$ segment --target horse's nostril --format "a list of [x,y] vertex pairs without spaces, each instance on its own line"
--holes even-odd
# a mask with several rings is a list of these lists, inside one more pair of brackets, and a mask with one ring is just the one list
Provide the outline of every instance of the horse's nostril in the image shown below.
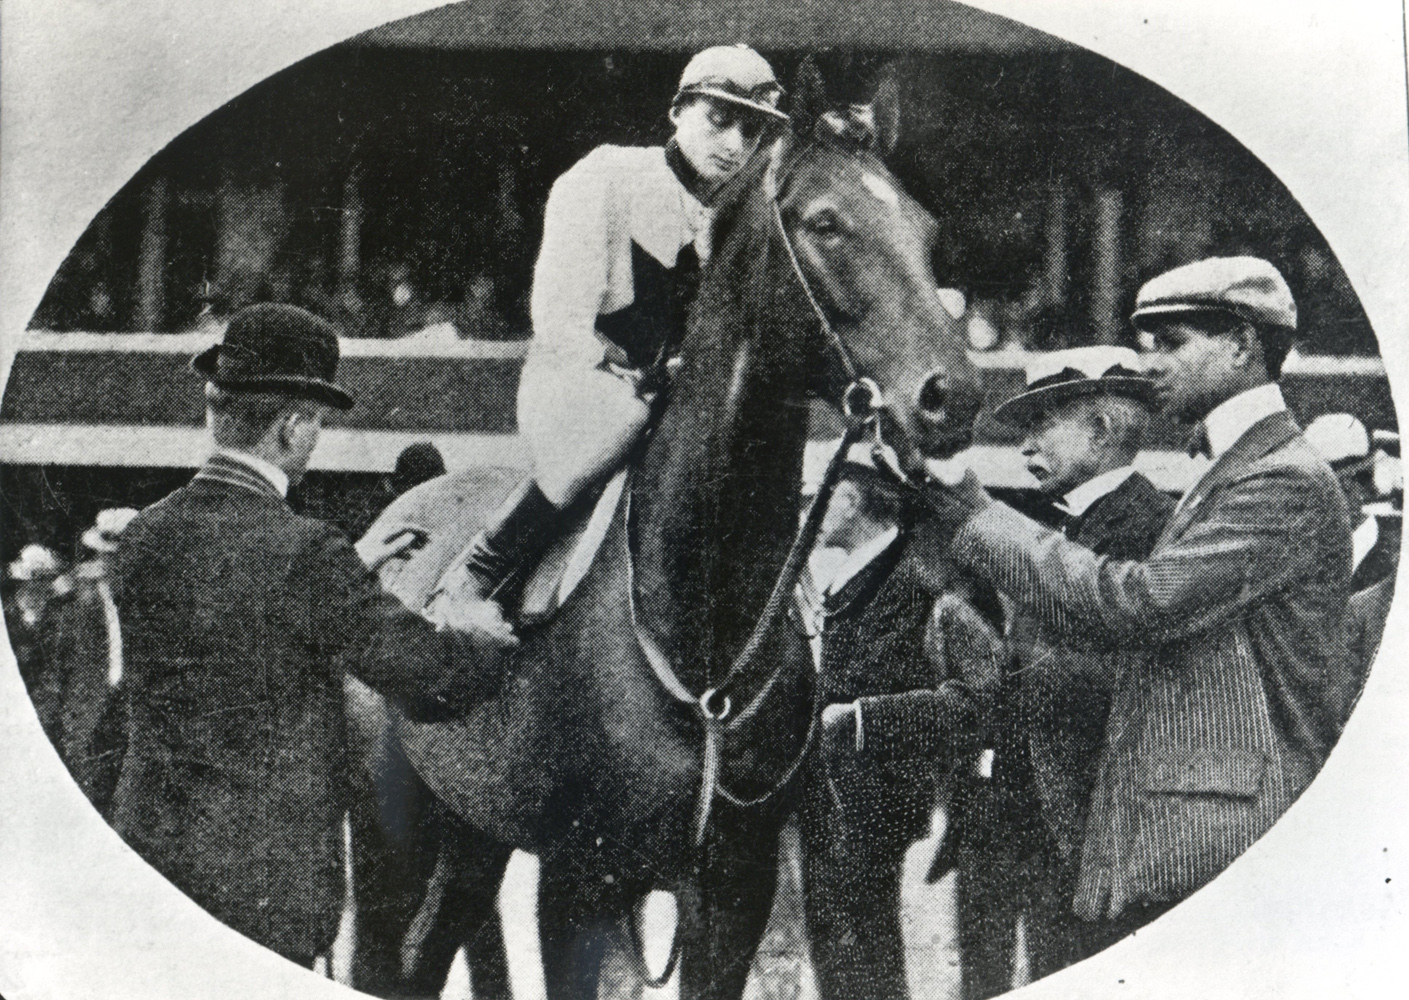
[[948,396],[943,375],[937,373],[929,376],[921,384],[917,398],[917,408],[926,419],[936,422],[943,421],[947,417],[946,409],[948,402]]

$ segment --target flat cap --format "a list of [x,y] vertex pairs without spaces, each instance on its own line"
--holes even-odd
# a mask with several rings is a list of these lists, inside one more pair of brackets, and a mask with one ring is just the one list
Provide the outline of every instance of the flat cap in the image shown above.
[[1260,257],[1241,256],[1209,258],[1173,269],[1149,281],[1139,290],[1131,319],[1138,327],[1142,319],[1212,311],[1229,313],[1255,324],[1295,330],[1297,322],[1296,305],[1286,281],[1274,265]]

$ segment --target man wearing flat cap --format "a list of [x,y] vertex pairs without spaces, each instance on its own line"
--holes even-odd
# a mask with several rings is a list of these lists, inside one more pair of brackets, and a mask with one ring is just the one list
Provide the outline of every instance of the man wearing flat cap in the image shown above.
[[988,578],[1058,636],[1131,653],[1128,665],[1115,671],[1111,714],[1086,823],[1074,903],[1093,952],[1154,918],[1214,878],[1268,829],[1315,777],[1336,739],[1341,697],[1334,679],[1341,669],[1351,556],[1350,521],[1345,497],[1327,463],[1307,444],[1276,383],[1295,331],[1297,309],[1277,268],[1259,258],[1205,259],[1158,276],[1139,290],[1133,321],[1148,351],[1145,367],[1163,412],[1196,428],[1195,439],[1213,463],[1184,495],[1147,559],[1106,558],[990,499],[970,473],[956,481],[930,483],[927,493],[938,529],[954,531],[948,553],[954,560]]
[[[1012,650],[998,711],[989,728],[993,753],[986,775],[976,774],[961,788],[954,833],[963,843],[952,848],[961,864],[960,889],[961,950],[966,998],[981,998],[1008,991],[1013,981],[1019,920],[1025,929],[1027,969],[1037,979],[1084,957],[1072,905],[1086,814],[1104,738],[1119,650],[1059,635],[1027,612],[1017,615],[1009,634]],[[1027,368],[1024,390],[995,409],[996,418],[1024,432],[1020,450],[1041,492],[1060,510],[1064,535],[1100,555],[1123,560],[1148,557],[1175,504],[1134,467],[1154,404],[1154,385],[1142,374],[1137,353],[1121,346],[1091,346],[1038,354]]]
[[189,484],[137,515],[128,526],[114,561],[113,592],[123,627],[128,705],[127,749],[114,800],[113,825],[134,849],[186,894],[228,925],[307,968],[332,943],[342,903],[341,818],[345,809],[343,675],[346,669],[417,713],[446,711],[493,680],[497,665],[456,631],[439,629],[383,592],[372,570],[406,546],[406,531],[365,539],[356,549],[336,528],[293,513],[284,497],[305,471],[329,408],[350,408],[352,398],[333,381],[340,352],[335,327],[298,308],[267,303],[236,312],[221,343],[195,358],[192,368],[206,380],[207,418],[216,449]]

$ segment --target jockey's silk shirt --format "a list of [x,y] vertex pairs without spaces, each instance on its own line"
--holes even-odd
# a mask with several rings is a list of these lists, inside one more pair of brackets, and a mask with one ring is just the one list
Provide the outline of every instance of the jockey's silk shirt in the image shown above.
[[707,254],[712,212],[688,190],[669,165],[664,147],[607,147],[596,148],[556,181],[547,202],[542,243],[535,270],[531,303],[533,331],[518,394],[518,424],[533,455],[538,482],[552,502],[562,505],[582,482],[610,470],[643,430],[650,411],[637,394],[632,371],[648,365],[680,338],[700,266]]
[[555,182],[547,204],[543,238],[535,271],[531,304],[533,332],[529,364],[566,368],[593,368],[603,361],[607,338],[599,329],[598,319],[624,310],[635,302],[637,272],[651,261],[668,272],[675,270],[686,247],[692,247],[696,263],[706,256],[710,211],[687,190],[667,163],[663,147],[597,147]]

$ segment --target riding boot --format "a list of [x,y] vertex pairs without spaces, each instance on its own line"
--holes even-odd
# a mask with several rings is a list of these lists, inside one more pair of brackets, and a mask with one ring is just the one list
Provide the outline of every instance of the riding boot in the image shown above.
[[478,584],[479,596],[491,600],[511,576],[545,551],[554,536],[559,510],[542,492],[535,481],[531,479],[524,482],[503,504],[493,520],[472,541],[463,554],[461,560],[472,579]]
[[535,481],[528,480],[506,500],[489,524],[479,532],[442,577],[431,598],[432,603],[442,596],[454,596],[465,608],[467,615],[461,623],[499,647],[512,647],[517,641],[496,599],[501,589],[512,576],[544,552],[554,537],[559,514],[558,509],[542,492]]

